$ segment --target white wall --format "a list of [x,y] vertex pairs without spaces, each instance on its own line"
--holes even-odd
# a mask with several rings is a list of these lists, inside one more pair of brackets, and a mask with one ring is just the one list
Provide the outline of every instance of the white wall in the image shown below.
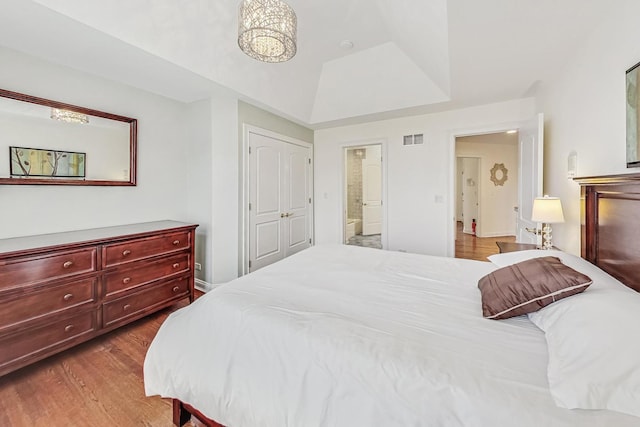
[[238,102],[236,98],[228,97],[213,98],[211,103],[212,123],[212,165],[213,181],[211,185],[213,222],[212,229],[213,283],[223,283],[238,277],[239,241],[239,219],[241,215],[239,209],[239,165],[240,151],[238,141]]
[[[177,102],[117,83],[44,61],[0,47],[0,84],[2,88],[126,116],[138,118],[138,187],[30,186],[0,185],[0,238],[167,219],[191,221],[187,209],[187,150],[184,143],[185,135],[183,124],[185,105]],[[8,162],[8,151],[0,153],[0,162]]]
[[[479,215],[477,229],[478,237],[489,237],[515,235],[516,224],[514,206],[518,206],[518,139],[517,134],[498,133],[457,138],[456,145],[456,156],[480,157],[480,170],[478,186],[479,194]],[[490,171],[496,163],[503,163],[508,171],[507,180],[502,186],[496,186],[490,179],[491,175]]]
[[[385,202],[387,215],[388,249],[439,255],[452,254],[455,211],[454,136],[484,133],[517,127],[517,123],[531,118],[536,113],[534,99],[525,99],[433,114],[409,117],[320,130],[316,131],[314,140],[315,158],[316,243],[340,243],[342,236],[342,216],[341,212],[342,196],[342,147],[346,144],[379,140],[386,141],[387,149],[384,161],[387,172],[387,198]],[[425,145],[402,146],[403,135],[424,133]]]
[[212,218],[212,196],[211,185],[213,181],[212,154],[212,113],[211,100],[209,99],[190,104],[185,113],[187,159],[186,160],[187,182],[187,209],[191,220],[200,225],[196,230],[196,247],[195,254],[196,262],[201,264],[202,270],[195,272],[196,278],[203,280],[208,283],[213,283]]
[[561,198],[564,210],[565,224],[553,224],[554,245],[562,249],[576,254],[580,253],[580,192],[578,184],[567,178],[567,159],[572,150],[577,151],[577,176],[589,176],[639,172],[638,169],[627,169],[625,151],[625,71],[640,60],[640,27],[636,21],[640,13],[640,3],[636,0],[620,0],[612,3],[611,11],[576,50],[574,56],[566,58],[566,67],[558,72],[557,78],[541,87],[539,105],[546,116],[544,185],[545,193]]

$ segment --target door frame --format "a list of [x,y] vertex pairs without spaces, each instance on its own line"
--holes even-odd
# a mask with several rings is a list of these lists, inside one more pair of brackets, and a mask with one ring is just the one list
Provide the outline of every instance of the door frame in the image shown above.
[[342,227],[341,244],[345,244],[347,213],[347,193],[346,189],[347,183],[346,177],[347,157],[347,149],[352,149],[360,147],[366,148],[368,146],[377,145],[381,146],[382,191],[382,212],[381,241],[382,249],[388,248],[388,226],[387,221],[388,216],[387,189],[387,163],[388,143],[386,139],[372,139],[368,140],[353,141],[340,144],[341,154],[342,157],[340,173],[341,193],[342,193],[341,202],[341,215]]
[[249,189],[250,180],[249,139],[249,135],[252,133],[279,140],[283,142],[301,146],[309,149],[311,163],[310,165],[308,189],[311,200],[309,208],[309,226],[311,242],[312,246],[315,242],[314,223],[314,208],[315,204],[313,188],[314,182],[314,148],[312,143],[307,142],[256,126],[242,123],[242,132],[243,136],[242,140],[241,155],[242,162],[241,167],[241,182],[240,189],[241,193],[239,211],[241,215],[239,223],[240,228],[239,232],[241,243],[239,258],[239,272],[241,276],[249,273],[249,260],[250,256],[249,251],[250,246],[249,237],[249,202],[250,198]]
[[456,138],[460,137],[473,136],[495,133],[505,132],[509,130],[519,129],[524,126],[525,121],[497,123],[480,127],[455,129],[450,131],[449,135],[448,154],[449,168],[448,187],[449,201],[447,209],[447,236],[448,234],[446,253],[448,257],[455,257],[456,219],[455,203],[456,191],[455,185],[456,161]]
[[[476,234],[477,236],[481,236],[481,229],[483,222],[481,219],[482,214],[481,213],[481,187],[480,183],[481,175],[481,171],[484,163],[484,159],[481,155],[476,154],[472,155],[456,155],[456,159],[465,159],[463,158],[476,159],[478,162],[478,172],[476,177],[477,179],[477,195],[478,201],[477,206],[478,206],[477,210],[476,221],[477,225]],[[456,169],[454,173],[454,177],[457,177],[457,162],[453,162]],[[455,180],[454,182],[454,197],[458,198],[455,191]],[[454,215],[456,215],[455,204],[456,202],[454,198]],[[464,229],[464,220],[463,222],[463,231]],[[456,220],[457,223],[457,217]]]

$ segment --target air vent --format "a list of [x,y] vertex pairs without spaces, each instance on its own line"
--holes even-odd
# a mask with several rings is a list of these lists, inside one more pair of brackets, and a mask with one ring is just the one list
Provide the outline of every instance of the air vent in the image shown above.
[[421,145],[424,143],[424,139],[423,134],[416,134],[412,135],[405,135],[403,139],[403,144],[404,146],[415,145]]

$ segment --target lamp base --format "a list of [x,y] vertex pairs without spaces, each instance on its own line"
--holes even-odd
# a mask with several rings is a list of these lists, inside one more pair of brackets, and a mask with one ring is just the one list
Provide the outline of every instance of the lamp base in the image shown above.
[[542,231],[543,242],[542,249],[546,250],[550,250],[553,248],[552,239],[552,230],[551,225],[547,223],[548,224],[544,224]]

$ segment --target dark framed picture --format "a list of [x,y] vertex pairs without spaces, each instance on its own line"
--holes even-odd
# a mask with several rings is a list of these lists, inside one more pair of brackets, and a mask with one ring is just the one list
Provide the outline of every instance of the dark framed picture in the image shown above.
[[640,134],[639,130],[640,120],[638,115],[640,111],[639,107],[640,89],[639,82],[640,62],[626,71],[626,162],[628,168],[635,167],[640,167]]
[[86,153],[19,147],[10,146],[10,173],[12,177],[33,177],[72,178],[84,178],[86,175]]

